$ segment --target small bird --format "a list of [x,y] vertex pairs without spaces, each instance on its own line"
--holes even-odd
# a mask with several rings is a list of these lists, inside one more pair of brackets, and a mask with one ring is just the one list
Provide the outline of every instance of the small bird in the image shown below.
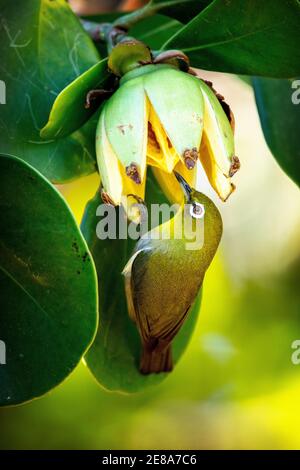
[[[220,213],[214,203],[205,195],[191,188],[182,176],[175,172],[174,173],[184,193],[184,201],[173,218],[149,232],[139,240],[132,255],[123,271],[129,316],[136,324],[141,338],[142,348],[140,363],[140,373],[147,374],[171,371],[173,367],[171,343],[183,324],[202,284],[205,273],[211,262],[217,250],[222,234],[222,221]],[[201,241],[196,248],[189,249],[190,238],[183,229],[188,225],[194,234],[198,228],[203,232]]]

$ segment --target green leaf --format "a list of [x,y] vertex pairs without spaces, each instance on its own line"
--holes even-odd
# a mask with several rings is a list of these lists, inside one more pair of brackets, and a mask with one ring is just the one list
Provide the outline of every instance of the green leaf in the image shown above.
[[[46,122],[53,102],[59,92],[79,75],[94,64],[99,62],[99,55],[92,42],[83,30],[80,23],[64,0],[53,1],[47,0],[18,0],[11,2],[0,0],[1,17],[0,26],[0,78],[5,81],[7,94],[6,105],[0,106],[0,152],[15,155],[30,163],[52,181],[62,183],[90,173],[95,169],[93,144],[91,138],[91,125],[87,125],[69,138],[58,143],[41,141],[39,132]],[[64,121],[71,121],[64,116]]]
[[284,80],[260,78],[254,78],[253,83],[254,91],[262,127],[266,141],[271,151],[279,164],[286,173],[300,186],[300,157],[299,134],[300,112],[300,80]]
[[130,35],[142,41],[150,47],[151,49],[156,50],[160,49],[163,44],[180,29],[182,25],[179,21],[160,15],[153,15],[155,16],[146,19],[138,23],[132,28],[130,30]]
[[1,21],[0,26],[0,51],[1,63],[0,68],[1,78],[6,83],[7,93],[7,105],[0,107],[0,132],[19,141],[31,142],[40,141],[39,131],[46,123],[52,105],[58,93],[76,78],[93,65],[99,61],[99,55],[91,40],[84,31],[78,19],[64,0],[18,0],[11,2],[0,0]]
[[[134,245],[132,240],[121,240],[115,239],[99,240],[96,235],[96,226],[100,219],[96,215],[96,210],[101,202],[98,192],[94,198],[87,206],[82,224],[82,231],[91,249],[98,273],[98,278],[101,285],[101,293],[99,297],[100,324],[95,341],[85,357],[86,363],[97,380],[101,385],[110,390],[133,393],[142,390],[151,385],[157,384],[166,378],[169,374],[154,374],[146,376],[140,374],[138,368],[140,352],[140,340],[136,327],[129,318],[127,311],[123,277],[121,273],[131,254]],[[193,307],[187,320],[173,343],[173,354],[175,363],[179,360],[189,341],[197,319],[200,306],[200,294]],[[156,183],[148,177],[146,199],[148,204],[168,202],[157,187]]]
[[97,171],[95,147],[95,136],[98,119],[98,112],[95,117],[91,118],[85,126],[68,137],[51,142],[39,142],[35,143],[21,142],[11,139],[3,139],[0,146],[2,152],[7,154],[16,155],[36,169],[52,182],[56,184],[60,184],[70,182],[80,177],[85,176]]
[[6,346],[6,365],[0,365],[0,405],[18,404],[42,395],[57,385],[68,376],[80,360],[93,338],[97,324],[97,288],[95,268],[86,244],[67,205],[56,189],[34,169],[19,159],[10,156],[0,155],[0,212],[0,271],[1,301],[0,337]]
[[178,20],[183,23],[185,23],[191,20],[210,4],[214,0],[175,0],[171,1],[167,0],[152,0],[152,5],[158,5],[162,13]]
[[[183,23],[185,23],[189,21],[213,1],[214,0],[153,0],[148,2],[147,6],[151,4],[152,10],[157,10],[157,12],[175,19]],[[122,12],[118,11],[118,12],[90,15],[82,15],[82,18],[97,23],[102,23],[115,22],[119,18],[135,15],[135,11],[129,12]],[[145,18],[147,19],[140,21],[142,22],[147,21],[151,18]],[[143,7],[137,11],[143,10]],[[141,23],[139,21],[136,25]]]
[[110,75],[107,68],[107,59],[104,59],[86,71],[67,86],[57,97],[54,103],[47,123],[40,133],[42,139],[50,140],[67,136],[81,127],[95,112],[99,106],[95,106],[91,103],[90,109],[85,108],[85,104],[87,93],[93,89],[100,89],[105,88],[108,84]]
[[179,48],[190,57],[193,66],[205,69],[239,74],[267,76],[281,78],[289,78],[300,74],[300,50],[299,46],[300,38],[300,4],[298,0],[283,0],[275,3],[271,0],[267,0],[263,2],[259,0],[214,0],[212,3],[164,44],[163,49]]
[[111,23],[113,22],[120,17],[124,16],[126,13],[118,11],[114,12],[96,14],[88,14],[80,15],[81,19],[84,20],[90,21],[96,23]]
[[[160,49],[162,45],[182,27],[182,23],[174,19],[170,19],[169,17],[158,14],[144,19],[134,25],[129,31],[129,35],[144,42],[146,44],[152,49],[156,50]],[[119,17],[124,16],[119,14],[109,15],[100,15],[84,17],[89,21],[84,23],[86,30],[94,30],[97,26],[98,23],[102,23],[114,21]],[[96,46],[103,48],[102,42]]]

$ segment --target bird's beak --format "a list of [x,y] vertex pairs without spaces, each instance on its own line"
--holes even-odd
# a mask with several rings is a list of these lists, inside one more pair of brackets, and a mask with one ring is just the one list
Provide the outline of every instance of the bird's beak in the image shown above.
[[183,191],[187,202],[189,202],[191,199],[191,195],[192,189],[186,181],[178,172],[174,171],[174,174],[180,185]]

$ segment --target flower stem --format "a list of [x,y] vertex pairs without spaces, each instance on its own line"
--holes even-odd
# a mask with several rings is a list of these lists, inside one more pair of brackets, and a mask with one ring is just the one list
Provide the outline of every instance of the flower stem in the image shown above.
[[108,28],[112,24],[108,23],[99,23],[92,21],[81,19],[81,23],[84,29],[93,40],[95,42],[105,41]]
[[112,51],[111,50],[119,41],[124,39],[127,35],[126,30],[121,27],[116,26],[112,23],[99,23],[83,20],[81,22],[84,29],[87,32],[94,42],[105,42],[107,45],[108,52]]
[[156,14],[165,8],[175,6],[184,2],[188,3],[192,0],[168,0],[157,3],[153,0],[150,0],[146,5],[141,8],[123,15],[118,18],[112,23],[98,23],[86,20],[80,20],[85,30],[95,42],[107,42],[108,51],[121,40],[123,40],[128,35],[125,33],[137,23]]
[[192,0],[168,0],[157,3],[153,0],[150,0],[146,5],[141,8],[124,15],[115,20],[114,25],[121,27],[128,30],[137,23],[145,19],[154,15],[165,8],[178,5],[176,4],[181,4],[185,2],[187,3]]

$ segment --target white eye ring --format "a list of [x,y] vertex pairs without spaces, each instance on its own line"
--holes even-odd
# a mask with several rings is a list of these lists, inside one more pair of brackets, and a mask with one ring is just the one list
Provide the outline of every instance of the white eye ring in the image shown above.
[[190,207],[190,215],[194,218],[200,219],[204,217],[205,213],[205,209],[204,205],[197,202],[193,202]]

